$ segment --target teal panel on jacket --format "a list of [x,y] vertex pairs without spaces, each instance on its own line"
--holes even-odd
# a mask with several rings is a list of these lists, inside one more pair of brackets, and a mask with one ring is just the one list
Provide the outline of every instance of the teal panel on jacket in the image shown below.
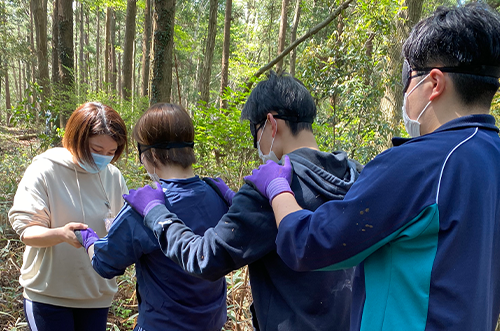
[[356,265],[364,261],[364,266],[366,297],[364,305],[360,331],[387,330],[424,331],[426,323],[429,300],[430,282],[432,269],[437,250],[439,226],[439,213],[437,204],[433,204],[425,208],[418,216],[406,223],[406,225],[364,251],[344,261],[319,270],[336,270]]
[[361,331],[389,330],[424,331],[426,326],[429,298],[431,272],[436,254],[438,242],[439,222],[439,213],[437,204],[433,204],[422,211],[417,217],[410,221],[404,229],[400,229],[398,234],[368,258],[364,262],[366,296],[361,325]]

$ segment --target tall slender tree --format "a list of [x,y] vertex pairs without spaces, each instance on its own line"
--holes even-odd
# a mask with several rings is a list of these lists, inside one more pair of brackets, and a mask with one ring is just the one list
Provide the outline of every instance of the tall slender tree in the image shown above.
[[[393,82],[386,84],[385,94],[381,101],[380,106],[387,120],[398,135],[398,127],[402,117],[401,113],[402,101],[403,101],[402,92],[403,87],[395,77],[400,77],[402,64],[401,51],[403,42],[408,36],[411,29],[420,19],[422,11],[423,0],[405,0],[395,20],[395,30],[391,38],[393,42],[389,44],[388,51],[388,63],[386,73],[386,79]],[[387,145],[391,146],[391,137],[388,137]]]
[[52,27],[52,81],[52,85],[57,85],[59,81],[59,61],[58,42],[59,38],[58,15],[58,6],[59,0],[53,0],[53,4]]
[[211,71],[212,67],[213,55],[215,47],[215,40],[217,29],[217,18],[218,0],[210,0],[208,32],[206,41],[202,73],[199,81],[200,99],[203,103],[208,104],[210,95],[210,91]]
[[[294,14],[293,24],[291,32],[290,44],[294,43],[296,39],[298,26],[299,24],[301,12],[301,0],[296,0],[296,4]],[[291,76],[295,76],[296,54],[296,49],[293,49],[290,53],[290,62],[289,69]]]
[[106,28],[105,39],[106,37],[105,46],[105,74],[106,76],[105,81],[109,86],[112,91],[116,90],[116,74],[115,76],[116,68],[115,41],[115,33],[116,29],[115,24],[115,12],[112,7],[108,7],[106,13]]
[[[84,3],[82,2],[80,3],[79,12],[79,66],[78,70],[79,74],[79,83],[80,87],[84,82],[85,74],[86,70],[85,66],[84,53],[85,33],[84,28],[85,21],[84,14]],[[82,91],[79,92],[82,93]]]
[[101,11],[99,7],[100,6],[97,6],[96,13],[97,19],[96,17],[97,23],[96,44],[96,51],[95,72],[96,72],[95,76],[97,81],[96,82],[96,88],[95,90],[96,92],[100,90],[102,86],[102,82],[103,76],[102,78],[101,61],[101,37],[100,39],[101,33],[101,23],[100,25],[101,19],[100,20],[101,15]]
[[[59,0],[58,7],[58,23],[59,31],[58,45],[59,61],[58,65],[59,71],[59,79],[63,93],[63,101],[69,101],[70,94],[73,92],[74,85],[73,68],[74,70],[73,31],[73,15],[72,0]],[[63,102],[62,108],[60,111],[60,123],[61,127],[65,127],[69,114],[68,105]]]
[[171,96],[172,81],[173,47],[173,41],[175,17],[175,12],[176,0],[154,0],[154,44],[153,75],[151,85],[151,104],[162,102],[170,102]]
[[128,0],[127,3],[126,21],[124,46],[123,61],[123,71],[122,75],[123,79],[122,86],[122,95],[125,100],[130,100],[132,89],[133,63],[133,54],[135,38],[136,22],[136,14],[137,10],[136,5],[136,0]]
[[50,80],[49,76],[47,44],[47,0],[32,0],[31,3],[34,19],[36,38],[36,51],[38,62],[37,80],[39,85],[42,87],[42,110],[44,110],[44,102],[50,92],[49,87]]
[[[286,38],[287,16],[287,11],[289,0],[282,0],[281,18],[280,22],[280,26],[278,42],[278,50],[277,54],[279,55],[284,50],[285,46]],[[282,71],[283,67],[283,59],[280,59],[276,65],[276,69],[278,72]]]
[[144,28],[142,42],[142,51],[141,72],[141,76],[142,80],[141,85],[141,96],[148,96],[149,92],[150,65],[151,38],[151,31],[152,27],[151,20],[151,0],[145,0],[144,21]]
[[220,109],[227,109],[227,101],[223,97],[223,96],[228,85],[229,63],[230,43],[231,20],[232,12],[232,0],[226,0],[224,28],[223,52],[222,55],[221,79],[220,94]]

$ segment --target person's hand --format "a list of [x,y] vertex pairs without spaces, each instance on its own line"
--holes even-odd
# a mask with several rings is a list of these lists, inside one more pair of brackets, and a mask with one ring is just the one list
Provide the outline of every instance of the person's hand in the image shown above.
[[76,236],[74,231],[77,230],[84,230],[88,228],[88,224],[73,222],[69,222],[71,223],[68,223],[64,226],[60,228],[56,228],[62,238],[62,241],[67,243],[75,247],[75,248],[79,248],[83,245],[79,242]]
[[133,209],[137,211],[143,217],[154,207],[161,204],[165,204],[165,194],[164,194],[160,183],[156,182],[156,189],[153,189],[151,186],[147,185],[143,187],[136,190],[133,189],[129,191],[129,194],[124,194],[123,197],[125,201],[131,205]]
[[220,194],[228,204],[230,206],[232,205],[232,201],[234,196],[236,193],[230,189],[220,177],[214,178],[206,177],[202,179],[213,188],[217,191],[217,189],[220,193]]
[[80,230],[81,229],[74,230],[75,235],[78,241],[85,249],[88,252],[89,247],[95,243],[99,238],[92,228],[86,228],[88,229],[84,229]]
[[293,194],[290,185],[292,178],[293,170],[289,158],[286,154],[284,160],[284,165],[280,165],[269,159],[264,165],[259,166],[259,168],[252,171],[252,175],[244,177],[245,181],[253,184],[258,191],[267,198],[268,197],[270,204],[274,197],[282,193],[287,192]]

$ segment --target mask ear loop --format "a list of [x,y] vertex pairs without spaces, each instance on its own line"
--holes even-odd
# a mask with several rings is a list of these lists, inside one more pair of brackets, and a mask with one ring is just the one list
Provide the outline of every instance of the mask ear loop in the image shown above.
[[[270,150],[269,152],[273,151],[272,150],[273,145],[275,138],[275,136],[274,136],[271,143]],[[275,124],[277,128],[277,122],[275,119]]]
[[261,138],[262,140],[263,133],[265,129],[266,123],[267,125],[267,120],[266,120],[262,128],[261,134],[259,138],[258,142],[260,145]]

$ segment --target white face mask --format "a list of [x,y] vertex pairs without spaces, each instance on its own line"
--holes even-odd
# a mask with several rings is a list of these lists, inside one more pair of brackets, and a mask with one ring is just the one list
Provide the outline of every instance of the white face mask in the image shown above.
[[407,113],[406,108],[407,100],[409,96],[430,74],[428,74],[407,93],[405,93],[404,97],[402,110],[404,123],[406,130],[411,138],[420,136],[420,124],[418,121],[422,115],[431,103],[433,101],[429,101],[421,112],[416,120],[410,119]]
[[277,163],[280,161],[272,150],[272,148],[274,141],[275,137],[274,136],[272,141],[269,154],[265,155],[262,152],[260,146],[260,141],[264,132],[265,127],[267,123],[267,119],[262,129],[261,135],[258,141],[257,142],[257,146],[259,157],[263,162],[264,164],[269,160],[271,160]]
[[145,166],[144,159],[144,155],[141,155],[141,162],[144,166],[144,169],[146,169],[148,175],[150,178],[152,182],[160,182],[160,178],[159,177],[156,173],[156,166],[154,169],[154,173],[152,174],[147,170]]

